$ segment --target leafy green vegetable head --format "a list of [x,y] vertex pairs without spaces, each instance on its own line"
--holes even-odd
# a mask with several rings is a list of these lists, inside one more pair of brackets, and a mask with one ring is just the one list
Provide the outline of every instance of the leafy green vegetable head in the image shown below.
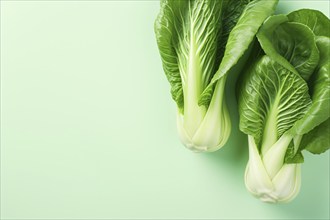
[[157,42],[166,76],[171,85],[171,94],[178,107],[177,122],[179,134],[182,141],[187,147],[195,151],[215,151],[225,144],[230,134],[231,126],[230,119],[226,105],[224,93],[226,82],[227,74],[247,50],[259,28],[266,18],[274,12],[278,0],[225,0],[221,1],[209,0],[161,0],[161,7],[160,12],[155,22],[155,31]]
[[245,175],[245,183],[248,190],[254,195],[263,201],[270,202],[289,202],[298,194],[300,187],[300,165],[304,160],[302,151],[307,150],[315,154],[324,153],[330,146],[330,55],[330,39],[324,30],[330,25],[329,19],[319,12],[314,10],[300,10],[287,15],[276,15],[269,18],[260,29],[257,35],[262,51],[250,60],[253,64],[248,69],[240,83],[238,90],[240,122],[240,129],[249,136],[249,160]]

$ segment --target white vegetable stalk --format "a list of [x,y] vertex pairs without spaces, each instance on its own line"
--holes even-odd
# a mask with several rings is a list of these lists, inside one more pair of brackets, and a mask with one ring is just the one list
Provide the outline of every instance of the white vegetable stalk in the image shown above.
[[209,107],[201,106],[198,105],[199,96],[201,92],[200,91],[196,91],[197,86],[190,86],[196,90],[193,91],[184,92],[184,110],[183,114],[179,112],[177,114],[177,125],[180,138],[183,144],[188,148],[196,152],[212,152],[221,148],[228,140],[231,130],[231,126],[230,117],[227,108],[224,95],[226,76],[224,76],[217,82]]
[[[270,147],[268,147],[268,151],[260,155],[254,139],[252,136],[248,135],[249,147],[249,161],[246,168],[245,175],[245,184],[248,190],[256,197],[265,202],[276,203],[283,203],[291,201],[298,193],[300,189],[301,179],[301,164],[284,164],[284,159],[286,151],[290,143],[294,137],[284,134],[281,138]],[[296,151],[298,145],[295,144]],[[299,140],[294,142],[299,142]]]

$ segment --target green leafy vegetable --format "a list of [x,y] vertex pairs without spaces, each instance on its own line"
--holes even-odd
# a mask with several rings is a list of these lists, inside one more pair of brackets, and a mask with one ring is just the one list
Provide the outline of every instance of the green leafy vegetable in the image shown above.
[[310,9],[300,9],[302,10],[298,10],[291,13],[287,16],[290,22],[295,22],[303,24],[307,26],[313,31],[316,36],[323,36],[330,37],[330,25],[329,20],[324,14],[319,11]]
[[226,104],[224,93],[226,82],[227,74],[246,52],[259,28],[266,18],[274,12],[278,0],[225,0],[221,1],[207,0],[191,0],[187,1],[173,0],[161,0],[161,7],[160,12],[155,22],[155,32],[165,74],[171,85],[171,94],[178,107],[177,120],[178,132],[183,143],[189,148],[195,151],[215,151],[225,144],[230,134],[231,126],[230,119]]
[[238,94],[240,121],[240,130],[248,135],[249,143],[249,160],[245,175],[245,183],[248,190],[254,195],[263,201],[270,202],[289,202],[299,193],[301,178],[300,164],[304,161],[302,151],[307,150],[312,153],[319,154],[329,149],[330,144],[330,40],[328,31],[330,26],[330,20],[319,11],[305,9],[290,13],[288,16],[282,15],[276,15],[267,19],[257,34],[261,49],[256,49],[257,55],[250,60],[252,64],[245,73],[238,85]]

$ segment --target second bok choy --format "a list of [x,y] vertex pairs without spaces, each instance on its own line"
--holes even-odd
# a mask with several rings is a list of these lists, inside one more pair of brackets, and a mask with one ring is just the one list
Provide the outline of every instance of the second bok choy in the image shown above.
[[230,134],[231,128],[230,119],[226,104],[224,91],[228,73],[244,54],[253,40],[258,30],[266,18],[274,12],[278,0],[160,0],[160,11],[154,26],[158,46],[162,61],[164,71],[171,86],[172,97],[177,105],[177,125],[180,138],[184,145],[193,151],[202,152],[209,152],[217,150],[225,144]]
[[314,154],[320,154],[329,149],[330,143],[330,20],[319,11],[303,9],[284,15],[275,15],[266,20],[257,35],[261,48],[255,51],[249,68],[238,86],[238,90],[240,122],[240,129],[248,135],[249,153],[249,159],[245,175],[245,183],[247,188],[253,195],[266,202],[289,202],[298,194],[301,182],[301,165],[304,161],[302,151],[306,150]]

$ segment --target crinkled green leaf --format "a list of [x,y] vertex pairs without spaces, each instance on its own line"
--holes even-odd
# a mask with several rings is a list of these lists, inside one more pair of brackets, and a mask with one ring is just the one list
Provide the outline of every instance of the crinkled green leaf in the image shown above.
[[259,148],[263,145],[270,146],[276,142],[280,136],[290,128],[295,122],[303,116],[311,102],[308,92],[307,83],[297,74],[290,71],[278,63],[272,60],[269,56],[265,55],[254,63],[254,65],[245,73],[243,81],[241,85],[238,103],[239,104],[240,124],[239,124],[241,131],[254,137],[257,145]]
[[220,47],[218,57],[220,61],[223,57],[228,38],[231,31],[233,29],[242,13],[242,12],[246,6],[251,0],[234,0],[236,1],[229,0],[225,0],[224,11],[222,19],[222,35],[220,39],[219,37],[219,43]]
[[162,60],[165,73],[172,87],[172,97],[178,103],[179,108],[183,108],[184,96],[184,90],[187,89],[188,85],[196,90],[197,96],[199,96],[207,85],[217,69],[220,62],[218,57],[220,46],[218,45],[222,34],[222,27],[221,23],[225,1],[202,0],[188,1],[166,0],[161,0],[161,9],[155,23],[155,31],[158,45]]
[[275,47],[273,43],[273,34],[278,26],[283,23],[288,22],[288,20],[287,16],[281,14],[279,15],[275,15],[268,18],[261,27],[259,31],[256,35],[261,47],[262,47],[263,51],[275,61],[279,63],[284,67],[292,72],[298,73],[294,67],[280,54],[278,52]]
[[188,1],[161,0],[161,9],[155,22],[154,28],[155,30],[156,38],[159,50],[162,60],[163,64],[163,68],[168,80],[171,85],[171,91],[172,97],[176,102],[179,108],[183,108],[183,97],[182,82],[179,68],[179,64],[178,55],[180,52],[180,47],[181,43],[185,37],[183,33],[185,32],[184,27],[186,20],[187,15],[186,8],[188,8]]
[[295,22],[307,25],[313,32],[316,36],[323,36],[330,37],[330,22],[329,18],[319,11],[310,9],[301,9],[288,14],[289,21]]
[[290,131],[294,135],[302,135],[310,131],[315,127],[326,120],[330,117],[330,38],[326,37],[317,37],[317,45],[319,49],[320,53],[320,61],[316,70],[308,82],[309,86],[310,93],[312,97],[312,104],[310,108],[306,113],[303,118],[297,121]]
[[316,67],[319,61],[319,55],[317,47],[315,42],[315,38],[313,34],[307,26],[298,23],[288,22],[282,24],[277,27],[275,31],[273,40],[276,50],[292,64],[293,66],[304,79],[308,80],[311,75]]
[[265,53],[277,62],[288,69],[292,72],[297,72],[306,80],[308,80],[319,62],[319,55],[315,40],[315,37],[312,31],[306,25],[294,22],[288,22],[288,18],[284,15],[277,15],[269,18],[262,27],[257,35],[259,41]]
[[219,79],[227,74],[243,55],[246,51],[253,40],[255,35],[266,18],[270,15],[274,13],[278,0],[254,0],[247,5],[240,17],[237,23],[230,33],[226,44],[226,48],[219,69],[213,77],[210,83],[207,87],[202,94],[198,104],[204,105],[208,105],[211,99],[213,92],[215,84]]
[[[220,61],[222,60],[225,52],[226,46],[228,39],[230,33],[237,23],[244,9],[251,0],[234,0],[236,1],[229,0],[225,0],[224,3],[224,9],[222,21],[222,32],[218,42],[219,47],[217,55],[217,59]],[[211,85],[204,91],[199,100],[199,105],[203,105],[208,106],[212,98],[215,86],[215,82],[213,85]]]

